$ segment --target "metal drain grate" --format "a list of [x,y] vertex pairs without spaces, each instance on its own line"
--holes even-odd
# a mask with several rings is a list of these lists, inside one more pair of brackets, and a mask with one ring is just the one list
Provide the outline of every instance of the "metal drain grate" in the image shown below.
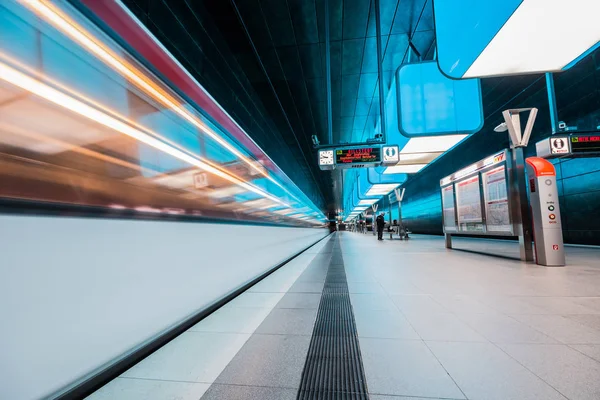
[[343,400],[350,399],[368,399],[366,383],[353,312],[350,300],[345,271],[339,243],[336,237],[321,299],[297,398],[302,400],[313,399]]

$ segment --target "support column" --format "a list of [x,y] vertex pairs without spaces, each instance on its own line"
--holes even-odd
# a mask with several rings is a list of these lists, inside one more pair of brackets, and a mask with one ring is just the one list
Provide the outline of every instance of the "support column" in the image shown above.
[[558,114],[556,102],[556,98],[554,85],[553,74],[551,73],[545,73],[546,82],[548,99],[550,115],[552,134],[556,133],[558,130]]
[[449,233],[445,233],[445,248],[450,249],[452,249],[452,241],[451,234]]
[[526,173],[525,168],[524,151],[524,147],[517,147],[512,149],[511,176],[511,181],[513,197],[514,210],[513,217],[517,227],[517,233],[519,238],[520,256],[521,260],[529,262],[534,261],[532,222],[529,207],[527,193]]
[[382,47],[380,5],[380,0],[374,0],[375,6],[376,33],[377,55],[378,74],[379,86],[380,121],[380,126],[382,137],[382,142],[387,144],[385,109],[385,92],[386,86],[384,82],[382,63]]
[[330,29],[329,6],[329,0],[325,0],[325,38],[326,72],[326,85],[327,107],[327,134],[328,140],[327,144],[331,145],[333,144],[332,121],[332,105],[331,82],[331,72],[330,49]]

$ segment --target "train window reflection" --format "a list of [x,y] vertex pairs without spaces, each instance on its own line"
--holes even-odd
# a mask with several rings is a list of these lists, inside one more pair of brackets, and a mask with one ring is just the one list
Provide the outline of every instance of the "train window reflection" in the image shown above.
[[[16,199],[65,204],[104,207],[108,209],[176,215],[197,215],[298,224],[299,218],[289,218],[293,213],[276,213],[275,209],[294,210],[303,217],[317,210],[297,188],[285,185],[222,131],[145,70],[81,17],[44,2],[25,2],[31,9],[14,2],[0,8],[0,56],[0,199]],[[14,39],[13,43],[27,42],[27,51],[19,51],[18,47],[4,45],[6,38]],[[47,24],[37,24],[32,17],[35,11]],[[313,215],[305,220],[316,225],[321,222]],[[42,39],[31,42],[32,33]]]

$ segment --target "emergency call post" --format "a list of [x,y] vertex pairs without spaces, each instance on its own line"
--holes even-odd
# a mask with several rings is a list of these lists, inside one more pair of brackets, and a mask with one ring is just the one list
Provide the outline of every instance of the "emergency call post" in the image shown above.
[[555,168],[552,163],[542,158],[536,157],[531,157],[526,159],[527,170],[529,182],[530,201],[533,223],[536,262],[541,265],[550,266],[565,266],[565,256],[561,223],[560,210]]

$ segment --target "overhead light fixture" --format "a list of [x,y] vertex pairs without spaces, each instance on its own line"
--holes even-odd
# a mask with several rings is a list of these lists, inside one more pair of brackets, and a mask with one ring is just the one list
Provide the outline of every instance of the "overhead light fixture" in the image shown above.
[[494,131],[499,133],[502,132],[506,132],[508,129],[507,124],[504,122],[502,122],[502,123],[495,127],[494,130]]
[[400,153],[400,157],[405,153],[420,153],[441,152],[445,152],[453,147],[469,135],[459,134],[457,135],[429,136],[411,138],[408,142],[402,149]]
[[377,199],[364,199],[359,201],[359,205],[371,205],[377,202],[379,200]]
[[375,184],[367,191],[366,195],[369,196],[381,196],[386,195],[400,185],[400,183],[394,183],[392,184]]
[[597,19],[600,14],[600,2],[595,0],[572,0],[568,2],[561,0],[528,0],[522,2],[505,22],[464,74],[463,78],[554,71],[561,71],[600,42],[600,26]]
[[406,165],[399,165],[388,167],[384,170],[383,174],[409,173],[416,173],[429,164],[408,164]]
[[405,163],[424,164],[428,163],[432,161],[444,152],[428,152],[426,153],[401,153],[399,156],[399,163]]

